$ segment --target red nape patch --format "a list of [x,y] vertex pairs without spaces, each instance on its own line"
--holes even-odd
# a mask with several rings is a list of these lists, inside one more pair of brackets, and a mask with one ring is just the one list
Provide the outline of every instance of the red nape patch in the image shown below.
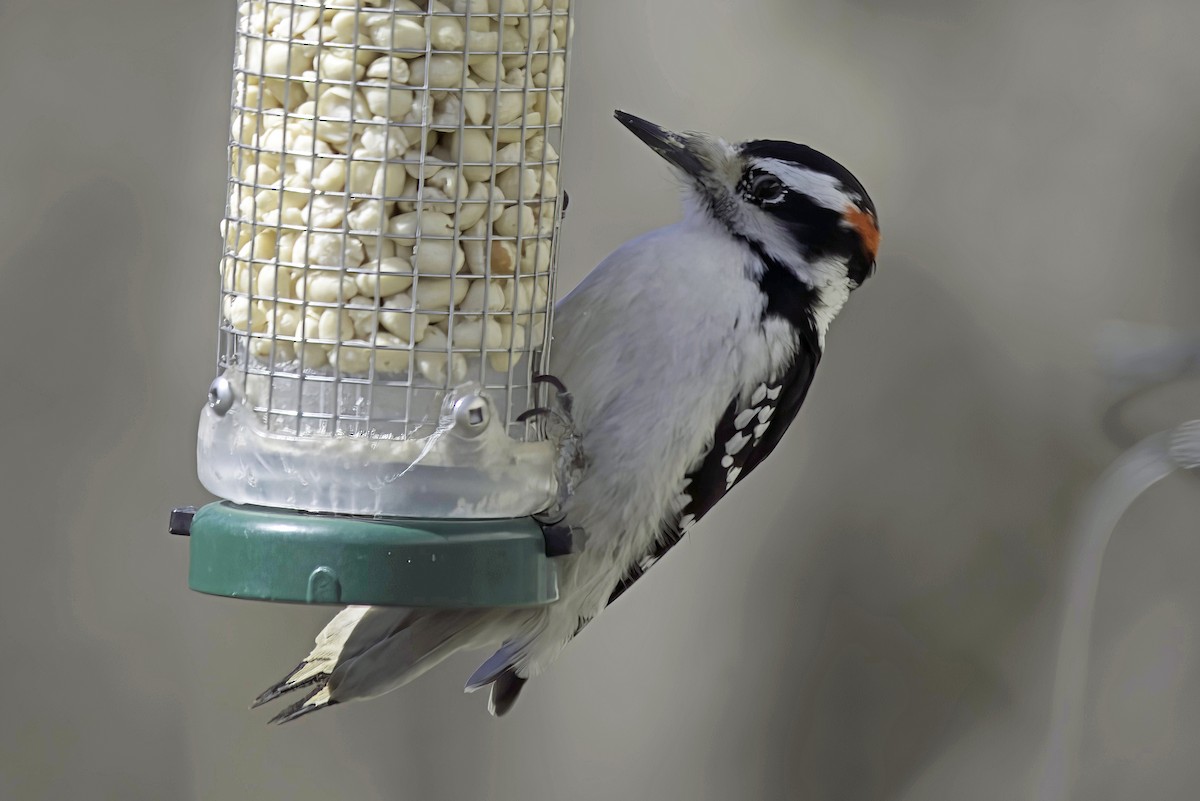
[[844,213],[844,218],[848,226],[857,232],[870,258],[874,260],[878,251],[881,236],[874,217],[868,213],[856,207],[850,207]]

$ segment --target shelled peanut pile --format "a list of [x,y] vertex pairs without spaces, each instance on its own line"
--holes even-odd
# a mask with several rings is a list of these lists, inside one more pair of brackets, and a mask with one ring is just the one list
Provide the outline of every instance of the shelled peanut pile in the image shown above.
[[343,375],[406,374],[410,367],[433,384],[464,380],[472,351],[503,373],[543,339],[548,300],[552,239],[558,215],[558,156],[554,149],[562,119],[568,0],[349,0],[247,1],[240,6],[230,203],[224,229],[228,251],[223,263],[223,312],[229,329],[247,338],[251,355],[275,365],[297,361],[306,369],[334,368]]

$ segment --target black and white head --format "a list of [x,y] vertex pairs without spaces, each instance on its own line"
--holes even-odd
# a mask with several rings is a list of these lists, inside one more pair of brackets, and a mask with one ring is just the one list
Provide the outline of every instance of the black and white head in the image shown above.
[[859,287],[874,271],[880,236],[874,204],[858,180],[837,161],[809,147],[785,141],[757,140],[733,144],[703,133],[673,132],[618,110],[616,118],[678,170],[686,182],[697,210],[744,241],[761,257],[764,271],[772,264],[787,269],[815,290],[835,285],[848,291]]

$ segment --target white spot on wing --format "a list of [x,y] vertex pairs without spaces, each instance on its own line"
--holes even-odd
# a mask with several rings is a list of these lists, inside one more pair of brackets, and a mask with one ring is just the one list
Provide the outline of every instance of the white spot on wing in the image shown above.
[[768,429],[770,425],[769,423],[761,423],[754,428],[754,437],[756,440],[761,439]]
[[768,393],[768,389],[765,384],[760,384],[758,388],[754,392],[751,398],[751,404],[758,407],[765,399]]
[[685,492],[680,492],[675,496],[673,504],[671,508],[673,511],[667,514],[677,514],[687,507],[692,501],[691,495]]
[[767,389],[767,397],[772,400],[776,400],[779,396],[781,392],[781,386],[776,386]]
[[762,409],[758,416],[760,421],[764,423],[768,422],[771,418],[775,409],[776,408],[768,406]]
[[742,469],[738,467],[734,467],[729,470],[727,476],[727,489],[731,488],[736,481]]
[[734,460],[732,456],[727,455],[722,458],[721,464],[723,468],[728,468],[733,466]]
[[741,452],[751,439],[751,435],[739,432],[732,437],[725,445],[726,455],[734,456]]
[[735,427],[739,429],[739,430],[744,428],[752,422],[758,411],[756,408],[748,408],[739,413],[735,419]]

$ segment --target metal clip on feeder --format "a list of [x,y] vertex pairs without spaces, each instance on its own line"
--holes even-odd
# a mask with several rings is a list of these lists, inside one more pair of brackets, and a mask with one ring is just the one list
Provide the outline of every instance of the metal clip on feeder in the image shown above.
[[553,555],[571,550],[570,537],[548,538],[532,516],[552,506],[558,494],[555,451],[538,419],[522,413],[545,404],[539,380],[548,358],[560,199],[558,174],[572,17],[569,0],[505,2],[417,0],[245,0],[238,7],[224,252],[221,269],[218,371],[198,426],[198,471],[203,486],[225,500],[172,514],[171,531],[190,535],[189,585],[193,590],[224,596],[288,602],[465,607],[548,604],[558,597]]

